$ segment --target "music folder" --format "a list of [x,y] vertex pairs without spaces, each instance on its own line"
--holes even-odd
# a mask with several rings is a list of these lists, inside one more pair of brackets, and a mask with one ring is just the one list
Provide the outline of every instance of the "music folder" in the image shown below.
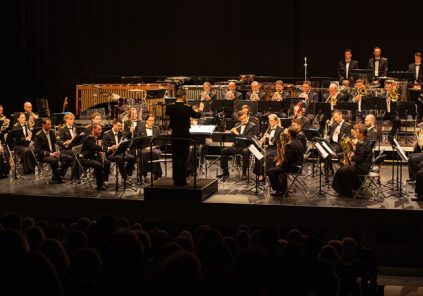
[[397,139],[395,138],[393,138],[393,142],[394,146],[396,149],[399,156],[401,157],[402,161],[407,162],[408,162],[408,158],[405,153],[404,151],[397,141]]
[[125,153],[129,148],[133,140],[131,139],[129,140],[127,140],[120,142],[117,148],[112,154],[113,155],[119,155]]
[[137,137],[131,140],[132,144],[130,146],[130,150],[137,149],[142,149],[150,145],[151,141],[152,141],[152,137],[151,136],[147,136],[145,137]]
[[192,125],[189,130],[190,134],[195,135],[203,135],[207,136],[212,135],[216,127],[215,125]]

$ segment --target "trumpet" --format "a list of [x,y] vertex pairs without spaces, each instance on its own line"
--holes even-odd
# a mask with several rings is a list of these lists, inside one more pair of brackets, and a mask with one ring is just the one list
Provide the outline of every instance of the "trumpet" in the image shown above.
[[225,97],[225,98],[229,100],[232,100],[236,99],[236,95],[235,91],[230,90],[226,92]]
[[333,110],[335,105],[336,105],[337,101],[337,94],[333,95],[329,94],[328,99],[327,97],[326,103],[328,103],[329,101],[331,108],[331,110]]
[[208,93],[204,91],[204,92],[201,93],[200,101],[209,101],[210,99],[209,93]]
[[258,95],[258,93],[253,91],[251,94],[250,99],[252,101],[259,101],[260,99]]
[[282,100],[282,96],[281,92],[277,91],[276,90],[271,99],[273,101],[280,101]]
[[368,92],[367,88],[362,88],[358,90],[357,95],[365,96],[369,93]]

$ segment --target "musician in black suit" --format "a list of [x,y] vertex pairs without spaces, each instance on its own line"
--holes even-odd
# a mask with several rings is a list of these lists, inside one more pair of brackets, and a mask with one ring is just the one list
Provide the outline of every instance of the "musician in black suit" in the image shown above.
[[414,81],[415,84],[419,84],[422,83],[423,77],[423,69],[421,69],[421,66],[422,56],[421,52],[417,52],[414,54],[414,58],[415,62],[411,64],[409,64],[408,68],[408,72],[409,72],[413,73]]
[[[287,182],[287,173],[294,173],[300,170],[303,163],[303,153],[304,147],[300,140],[297,139],[297,131],[292,127],[287,128],[287,142],[285,141],[279,144],[280,145],[284,145],[283,152],[279,150],[276,160],[276,166],[267,170],[267,174],[272,188],[274,191],[270,194],[273,196],[283,196],[286,192],[288,187]],[[282,149],[279,145],[278,149]]]
[[110,173],[110,162],[105,156],[105,151],[102,146],[100,135],[102,134],[102,128],[100,124],[93,124],[91,132],[83,141],[81,151],[82,158],[81,160],[83,165],[87,167],[93,167],[96,178],[97,185],[97,189],[101,191],[106,191],[105,181],[107,181]]
[[261,85],[256,81],[253,81],[251,84],[251,91],[248,91],[246,94],[246,100],[255,101],[264,100],[266,94],[265,91],[261,91],[260,89]]
[[368,64],[368,69],[372,69],[372,72],[374,76],[375,81],[379,80],[376,78],[380,77],[384,77],[387,76],[388,66],[388,59],[384,57],[381,57],[381,51],[380,47],[376,46],[375,48],[374,46],[373,53],[374,57],[369,59]]
[[212,101],[216,99],[217,94],[211,90],[211,86],[210,82],[207,81],[203,83],[203,91],[200,96],[199,99],[201,101]]
[[372,114],[368,114],[365,118],[365,124],[367,128],[367,137],[371,145],[373,149],[378,139],[378,134],[377,129],[375,124],[376,120],[376,117]]
[[34,143],[35,153],[40,162],[49,163],[51,168],[53,176],[52,177],[52,181],[61,183],[63,182],[62,178],[65,174],[67,170],[72,162],[72,157],[60,153],[56,148],[56,138],[54,130],[51,129],[52,123],[49,118],[42,118],[42,129],[36,133],[34,139]]
[[135,161],[135,157],[128,153],[119,154],[115,154],[116,149],[117,150],[120,143],[123,139],[122,125],[122,121],[117,118],[113,120],[112,129],[111,129],[103,134],[103,143],[107,150],[106,158],[111,162],[116,162],[116,164],[119,169],[121,175],[124,180],[127,181],[129,175],[131,177],[134,166]]
[[200,103],[198,111],[194,111],[192,107],[185,103],[185,99],[183,91],[180,91],[177,95],[176,103],[167,105],[166,112],[170,119],[170,123],[169,125],[172,131],[172,160],[173,164],[172,171],[174,185],[179,186],[187,185],[190,182],[186,182],[187,161],[191,142],[187,139],[192,137],[189,132],[191,118],[201,118],[204,107],[204,103]]
[[337,102],[347,102],[349,98],[349,97],[344,94],[342,94],[338,91],[338,87],[337,84],[333,83],[331,83],[328,88],[328,93],[324,95],[324,100],[326,103],[330,103],[331,107],[331,110],[334,110],[335,106],[336,106]]
[[299,97],[304,99],[306,107],[310,104],[308,103],[318,102],[319,100],[319,96],[317,92],[313,90],[312,89],[311,82],[309,81],[304,81],[302,86],[303,88],[302,94],[301,92],[299,96]]
[[302,102],[298,102],[294,107],[294,111],[291,117],[293,119],[298,119],[302,122],[301,123],[302,128],[307,129],[309,129],[311,125],[311,123],[309,119],[305,116],[305,112],[304,103]]
[[242,93],[237,91],[236,88],[236,83],[232,81],[228,83],[228,90],[225,95],[225,98],[223,99],[230,100],[242,100],[243,98],[243,97]]
[[[225,177],[229,177],[228,160],[228,156],[237,154],[241,154],[243,158],[242,169],[242,174],[243,178],[246,177],[247,168],[249,164],[249,151],[247,146],[245,142],[236,142],[234,146],[232,147],[222,149],[221,154],[221,166],[223,173],[217,176],[218,178]],[[241,137],[251,138],[258,135],[259,131],[258,126],[251,122],[248,122],[247,114],[243,111],[238,111],[237,115],[240,122],[238,126],[231,129],[231,133]]]
[[421,66],[422,56],[421,52],[416,52],[414,55],[414,63],[408,65],[408,72],[411,72],[413,75],[413,81],[409,81],[409,93],[410,101],[416,102],[417,106],[417,110],[418,118],[423,118],[423,111],[421,86],[423,81],[423,70]]
[[18,121],[13,127],[13,131],[10,133],[12,137],[8,137],[8,145],[13,148],[16,154],[20,156],[23,166],[23,173],[28,174],[33,173],[35,169],[35,160],[33,154],[29,145],[32,139],[32,133],[27,122],[26,121],[26,117],[24,113],[18,113]]
[[[58,133],[58,137],[57,144],[59,145],[61,154],[69,155],[73,160],[71,178],[73,180],[78,180],[80,176],[81,172],[80,173],[79,167],[77,163],[74,159],[74,155],[71,148],[75,145],[78,145],[78,133],[74,125],[75,117],[72,113],[68,113],[64,115],[64,125],[59,128]],[[66,171],[63,173],[66,174]]]
[[[398,112],[396,108],[396,101],[400,101],[400,94],[395,92],[395,87],[393,81],[386,80],[384,86],[386,92],[381,94],[377,97],[386,98],[386,111],[383,117],[383,120],[389,120],[392,124],[392,128],[388,136],[390,141],[391,141],[400,127],[401,122],[399,118]],[[395,95],[396,97],[394,100],[392,99]]]
[[[91,121],[91,123],[85,127],[84,132],[83,132],[85,137],[91,134],[92,130],[92,126],[97,124],[101,125],[102,120],[102,116],[101,113],[97,112],[93,112],[90,117]],[[100,138],[102,135],[103,134],[100,134]],[[102,130],[101,132],[103,132]]]
[[[152,160],[159,160],[161,157],[161,151],[154,145],[151,151],[149,146],[139,151],[139,160],[141,164],[141,172],[144,177],[146,177],[148,172],[151,171],[151,165],[149,162]],[[138,131],[138,137],[150,137],[154,139],[160,136],[160,129],[155,123],[155,118],[153,114],[148,114],[145,118],[145,124]],[[157,163],[153,163],[153,175],[152,177],[154,181],[162,176],[162,171],[160,163],[155,162]]]
[[134,136],[138,134],[138,132],[142,125],[142,121],[139,117],[139,113],[137,109],[133,107],[129,109],[128,118],[123,124],[125,137],[128,139],[132,139]]
[[307,139],[305,134],[303,131],[302,126],[302,122],[300,119],[296,118],[297,119],[292,119],[291,124],[292,127],[297,131],[297,135],[296,139],[300,141],[303,145],[304,147],[303,154],[306,152],[307,148]]
[[259,181],[263,181],[265,172],[264,167],[264,163],[267,170],[275,166],[274,160],[277,152],[276,147],[276,143],[278,139],[280,139],[282,133],[284,129],[280,125],[280,121],[279,117],[275,114],[269,114],[268,119],[269,126],[268,128],[260,140],[259,143],[266,146],[266,150],[265,157],[259,161],[259,178],[258,176]]
[[366,174],[370,169],[372,162],[372,150],[370,141],[367,138],[367,129],[365,125],[360,123],[360,124],[355,125],[355,133],[357,141],[354,152],[351,152],[347,157],[351,160],[351,165],[344,166],[339,168],[336,173],[333,180],[332,187],[339,195],[347,197],[353,197],[353,189],[358,189],[361,184],[361,180],[357,178],[357,175]]
[[349,83],[353,83],[354,81],[351,71],[353,69],[357,69],[359,68],[358,63],[358,61],[352,59],[352,50],[350,49],[345,49],[344,52],[344,59],[340,61],[339,60],[337,72],[339,80],[339,83],[342,84],[344,80],[347,80],[351,82]]

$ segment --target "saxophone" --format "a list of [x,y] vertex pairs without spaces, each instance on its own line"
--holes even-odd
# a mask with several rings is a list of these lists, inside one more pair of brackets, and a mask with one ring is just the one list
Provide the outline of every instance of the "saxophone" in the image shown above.
[[284,162],[285,158],[285,154],[286,150],[285,149],[286,141],[282,133],[281,132],[280,137],[277,141],[276,145],[277,149],[277,154],[274,160],[274,161],[280,165]]
[[353,151],[354,148],[352,140],[352,137],[349,137],[344,134],[341,139],[340,142],[341,146],[343,150],[344,154],[343,158],[340,160],[340,164],[344,166],[350,166],[351,164],[350,155]]

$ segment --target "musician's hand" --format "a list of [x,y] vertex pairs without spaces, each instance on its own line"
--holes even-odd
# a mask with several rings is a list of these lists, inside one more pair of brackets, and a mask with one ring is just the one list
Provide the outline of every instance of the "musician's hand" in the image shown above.
[[61,157],[60,156],[60,152],[58,151],[56,151],[52,153],[52,157],[57,158]]
[[4,146],[0,145],[0,153],[3,153],[4,151],[3,147]]
[[65,147],[68,147],[72,141],[73,140],[68,139],[70,140],[65,141],[64,144]]
[[25,140],[30,142],[31,140],[31,136],[27,136],[25,139],[27,139]]
[[276,165],[277,167],[281,165],[281,162],[277,160],[275,163],[275,167]]
[[237,129],[233,128],[231,129],[231,133],[234,133],[235,135],[239,135],[239,131],[238,133]]
[[333,152],[330,154],[334,157],[338,156],[337,155],[335,152]]
[[204,103],[202,102],[200,102],[199,106],[199,110],[202,111],[204,110]]
[[210,101],[211,100],[211,96],[210,98],[209,94],[205,94],[205,97],[204,97],[206,101]]

